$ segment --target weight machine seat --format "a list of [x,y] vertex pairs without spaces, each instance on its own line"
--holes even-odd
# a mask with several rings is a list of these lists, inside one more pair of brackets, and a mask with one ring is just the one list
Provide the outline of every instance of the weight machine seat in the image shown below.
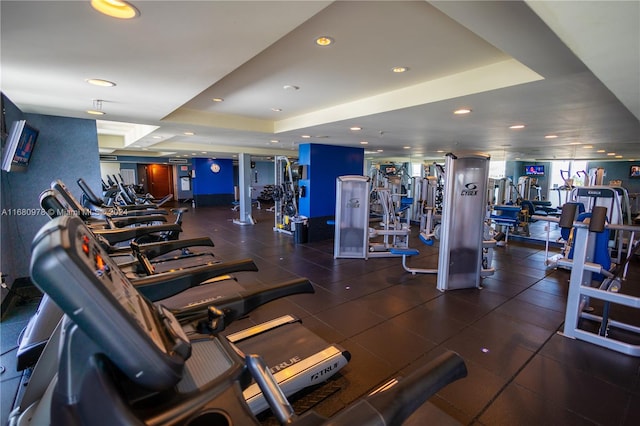
[[435,243],[434,242],[433,238],[431,238],[424,235],[426,234],[420,233],[419,236],[419,240],[426,245],[431,246]]
[[498,214],[491,214],[490,217],[491,220],[498,225],[506,226],[506,231],[505,236],[504,245],[508,244],[508,240],[509,232],[510,228],[517,226],[519,222],[518,215],[522,209],[518,206],[508,205],[496,205],[492,208]]
[[[610,230],[605,228],[602,232],[598,232],[596,233],[594,254],[593,263],[599,264],[603,269],[608,271],[611,269],[612,263],[611,257],[609,251]],[[591,212],[588,212],[579,214],[576,220],[578,222],[584,222],[593,215]],[[600,282],[604,280],[604,276],[600,274],[593,274],[592,279]],[[574,246],[572,246],[569,252],[568,257],[569,259],[573,259],[574,251]]]
[[507,205],[494,205],[493,210],[498,213],[494,214],[491,214],[490,217],[493,221],[501,225],[505,225],[512,226],[518,223],[518,214],[521,210],[521,208],[517,206]]
[[418,253],[420,252],[416,249],[412,249],[408,248],[405,249],[401,248],[390,248],[390,253],[397,255],[408,256],[412,256],[420,254]]

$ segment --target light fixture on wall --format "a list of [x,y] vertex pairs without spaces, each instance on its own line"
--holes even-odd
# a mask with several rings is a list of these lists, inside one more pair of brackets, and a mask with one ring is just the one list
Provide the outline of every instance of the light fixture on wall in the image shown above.
[[131,19],[139,16],[140,14],[138,10],[128,2],[119,0],[91,0],[91,5],[95,10],[108,16],[120,19]]

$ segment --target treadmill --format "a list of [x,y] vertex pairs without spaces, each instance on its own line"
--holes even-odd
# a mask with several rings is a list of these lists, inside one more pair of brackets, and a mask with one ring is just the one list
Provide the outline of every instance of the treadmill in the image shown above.
[[[285,392],[290,395],[307,387],[324,382],[349,362],[350,354],[338,345],[330,345],[303,326],[299,320],[291,317],[286,321],[276,325],[273,321],[245,331],[242,337],[234,340],[238,351],[272,350],[266,354],[266,362],[279,368],[279,376],[283,382]],[[231,278],[226,278],[210,285],[193,287],[161,301],[156,304],[183,324],[184,330],[190,334],[208,334],[221,331],[227,323],[245,315],[256,307],[280,297],[305,292],[313,292],[313,288],[308,280],[301,278],[270,286],[257,286],[253,289],[247,289]],[[65,256],[75,252],[76,256],[70,259],[74,261],[83,261],[93,267],[93,274],[100,279],[115,279],[119,282],[125,280],[128,287],[135,290],[141,300],[149,301],[143,294],[144,287],[130,281],[101,248],[91,232],[78,217],[63,216],[54,220],[40,232],[53,227],[60,233],[66,232],[65,242],[72,246],[59,249]],[[255,390],[251,395],[251,408],[255,414],[267,408],[263,395]],[[173,288],[189,278],[197,282],[197,278],[185,274],[177,276],[173,286],[161,285],[161,290],[154,292],[156,296],[162,294],[162,288]],[[73,293],[73,288],[80,285],[81,278],[67,277],[66,289]],[[148,286],[153,289],[153,281],[158,279],[150,275]],[[64,307],[56,302],[52,304],[55,310],[57,304],[64,312]],[[63,271],[55,271],[57,277],[65,275]],[[43,289],[53,301],[50,293]]]
[[77,218],[61,217],[45,225],[34,240],[31,268],[31,275],[36,285],[59,305],[65,314],[58,337],[60,359],[57,365],[57,374],[44,391],[41,398],[21,412],[13,411],[9,425],[38,424],[65,425],[188,425],[259,425],[242,394],[253,378],[265,395],[271,409],[282,424],[313,425],[400,424],[432,395],[447,384],[466,375],[465,363],[456,354],[448,353],[415,371],[404,379],[379,389],[327,420],[313,411],[297,416],[260,356],[240,354],[228,340],[215,333],[203,334],[182,326],[167,308],[144,299],[117,268],[106,271],[93,255],[87,255],[83,249],[82,236],[91,234]]

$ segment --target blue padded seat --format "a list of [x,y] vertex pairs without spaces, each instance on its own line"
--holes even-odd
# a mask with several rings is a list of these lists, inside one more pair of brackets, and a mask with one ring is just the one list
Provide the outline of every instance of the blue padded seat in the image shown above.
[[[595,245],[593,262],[599,265],[607,271],[611,269],[612,262],[611,259],[608,246],[610,237],[610,230],[605,228],[602,232],[596,233]],[[584,222],[586,219],[591,217],[591,212],[587,212],[579,214],[576,220],[578,222]],[[600,274],[593,274],[592,279],[600,282],[604,280],[604,276]],[[568,257],[569,259],[573,259],[574,247],[572,246],[569,252]]]
[[434,244],[434,240],[432,238],[428,238],[423,235],[425,234],[420,233],[419,236],[420,241],[424,243],[426,245],[431,246]]
[[418,255],[419,253],[420,252],[416,249],[404,248],[392,248],[388,251],[393,254],[397,255],[408,256]]
[[504,205],[502,206],[497,205],[493,207],[495,214],[491,214],[490,217],[495,223],[502,225],[508,225],[512,226],[518,223],[518,215],[521,210],[521,208],[517,206]]

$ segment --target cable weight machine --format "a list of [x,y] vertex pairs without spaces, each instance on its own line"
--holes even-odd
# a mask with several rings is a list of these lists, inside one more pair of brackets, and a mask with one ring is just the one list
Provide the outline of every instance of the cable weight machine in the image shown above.
[[273,189],[272,195],[274,202],[274,231],[280,232],[293,235],[292,218],[298,217],[297,194],[297,190],[292,171],[291,163],[286,156],[275,156],[275,183]]

